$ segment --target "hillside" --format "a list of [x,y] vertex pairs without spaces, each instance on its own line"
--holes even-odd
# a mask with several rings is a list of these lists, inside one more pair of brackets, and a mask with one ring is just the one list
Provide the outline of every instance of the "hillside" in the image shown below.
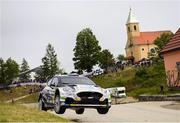
[[[176,93],[180,93],[180,91],[173,91],[168,89],[166,82],[166,76],[164,66],[162,62],[155,65],[148,67],[135,68],[131,67],[126,68],[125,70],[107,74],[101,75],[91,78],[93,80],[99,85],[102,87],[106,88],[113,87],[125,86],[126,87],[128,96],[131,96],[136,97],[141,94],[163,94]],[[161,93],[160,90],[160,86],[163,86],[164,88],[164,93]]]

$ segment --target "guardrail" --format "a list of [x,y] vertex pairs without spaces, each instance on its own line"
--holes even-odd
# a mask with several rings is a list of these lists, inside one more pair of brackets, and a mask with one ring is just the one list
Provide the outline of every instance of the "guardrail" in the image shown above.
[[43,86],[47,84],[45,83],[31,82],[27,82],[29,83],[23,83],[9,84],[2,84],[0,85],[0,89],[7,88],[15,87],[20,86],[33,85],[38,85],[38,86],[42,85]]

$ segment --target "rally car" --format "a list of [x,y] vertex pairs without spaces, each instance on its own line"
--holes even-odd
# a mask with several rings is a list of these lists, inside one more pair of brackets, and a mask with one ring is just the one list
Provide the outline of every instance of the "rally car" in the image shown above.
[[104,89],[95,84],[93,81],[86,77],[74,76],[66,76],[60,75],[62,76],[55,76],[51,79],[48,82],[46,86],[40,93],[38,101],[39,103],[39,109],[43,110],[47,110],[53,108],[57,114],[63,114],[67,108],[70,108],[75,110],[77,114],[83,114],[85,108],[93,108],[97,109],[98,113],[102,114],[106,114],[111,106],[111,99],[110,92],[106,89]]

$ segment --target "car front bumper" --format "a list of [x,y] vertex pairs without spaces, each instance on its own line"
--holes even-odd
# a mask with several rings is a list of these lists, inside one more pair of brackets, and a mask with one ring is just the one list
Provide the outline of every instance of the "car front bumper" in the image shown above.
[[99,107],[106,108],[110,108],[111,106],[111,101],[107,99],[103,100],[105,101],[93,100],[94,99],[90,100],[78,100],[78,101],[72,98],[68,98],[70,97],[66,98],[62,101],[61,99],[61,106],[69,108],[74,107],[78,107],[91,108],[95,108]]
[[87,108],[95,108],[99,107],[104,108],[110,108],[111,106],[111,104],[107,105],[103,104],[64,104],[66,103],[63,104],[62,102],[61,106],[68,108],[78,107]]

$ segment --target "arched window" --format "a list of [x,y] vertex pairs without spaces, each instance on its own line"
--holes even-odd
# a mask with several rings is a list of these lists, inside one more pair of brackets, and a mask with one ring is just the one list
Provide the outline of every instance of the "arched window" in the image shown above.
[[136,26],[134,24],[134,29],[136,32]]
[[150,51],[151,53],[155,54],[156,52],[154,48],[151,48]]

